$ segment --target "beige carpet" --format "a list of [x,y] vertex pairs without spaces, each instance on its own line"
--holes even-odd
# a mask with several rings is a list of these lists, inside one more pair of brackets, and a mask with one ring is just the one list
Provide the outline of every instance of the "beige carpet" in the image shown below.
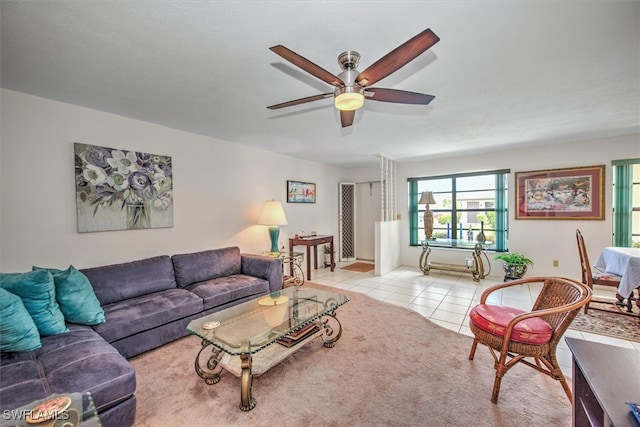
[[343,326],[343,335],[333,349],[324,348],[318,338],[272,369],[253,380],[253,392],[258,404],[251,412],[239,411],[240,379],[225,372],[218,384],[207,386],[194,371],[194,359],[200,347],[200,339],[190,336],[131,359],[137,374],[137,426],[418,426],[571,426],[571,407],[559,383],[523,365],[515,366],[503,379],[498,405],[491,404],[490,397],[494,377],[493,362],[487,348],[479,347],[474,361],[467,360],[472,339],[440,327],[412,311],[376,300],[362,294],[343,291],[352,300],[338,309],[337,314]]
[[375,267],[375,265],[371,263],[360,262],[356,262],[340,268],[347,270],[359,272],[367,272],[373,270]]

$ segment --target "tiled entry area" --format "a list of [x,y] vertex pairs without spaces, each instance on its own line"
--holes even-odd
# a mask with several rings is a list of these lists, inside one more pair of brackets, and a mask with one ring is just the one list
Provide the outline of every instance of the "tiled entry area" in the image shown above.
[[[334,272],[324,269],[316,270],[312,281],[316,283],[366,294],[379,300],[409,308],[441,326],[466,335],[473,336],[468,326],[468,313],[471,307],[478,303],[483,290],[492,285],[503,281],[501,276],[493,276],[483,279],[479,283],[473,281],[470,275],[464,274],[433,272],[426,276],[416,267],[401,267],[383,276],[375,276],[373,272],[361,273],[341,269],[340,266],[350,263],[338,263]],[[529,286],[518,289],[508,289],[496,292],[494,303],[507,305],[526,310],[530,309],[539,290]],[[568,330],[565,336],[640,350],[640,343],[612,338],[600,335]],[[571,377],[571,353],[562,339],[556,353],[566,377]],[[613,297],[615,293],[604,289],[596,289],[596,295]]]

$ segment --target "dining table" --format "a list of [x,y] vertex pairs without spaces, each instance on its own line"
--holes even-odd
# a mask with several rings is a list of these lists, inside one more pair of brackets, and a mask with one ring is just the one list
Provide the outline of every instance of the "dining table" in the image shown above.
[[624,298],[629,298],[635,288],[640,287],[640,248],[616,247],[604,247],[600,253],[594,264],[595,267],[607,273],[616,275],[621,277],[617,292]]

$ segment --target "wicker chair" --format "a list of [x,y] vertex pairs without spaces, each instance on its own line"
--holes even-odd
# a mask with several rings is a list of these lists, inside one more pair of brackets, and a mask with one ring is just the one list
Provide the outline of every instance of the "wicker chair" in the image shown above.
[[[496,372],[491,400],[496,405],[502,379],[508,370],[519,362],[531,367],[559,381],[571,402],[572,393],[559,365],[556,356],[556,348],[561,338],[579,311],[591,299],[591,290],[583,284],[570,279],[551,277],[535,277],[522,279],[495,285],[482,292],[480,303],[471,310],[469,323],[474,339],[469,356],[470,361],[474,358],[477,345],[482,343],[488,347],[495,361],[494,366]],[[491,293],[510,287],[521,286],[530,284],[542,284],[542,288],[530,312],[509,307],[486,304],[487,298]],[[535,364],[524,358],[534,358]]]
[[[593,285],[611,286],[618,288],[620,284],[621,277],[616,275],[603,272],[595,267],[591,267],[584,239],[579,229],[576,229],[576,237],[581,267],[582,277],[582,283],[586,285],[593,291]],[[632,293],[626,300],[616,292],[617,301],[603,300],[592,298],[592,302],[598,302],[614,304],[626,308],[627,313],[621,312],[623,314],[633,314],[632,305],[632,301],[636,300]],[[584,312],[586,315],[589,309],[589,304],[584,305]]]

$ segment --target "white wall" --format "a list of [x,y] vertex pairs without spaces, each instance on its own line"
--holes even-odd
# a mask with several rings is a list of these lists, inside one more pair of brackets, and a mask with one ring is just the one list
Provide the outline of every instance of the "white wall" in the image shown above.
[[[282,227],[280,240],[287,245],[287,238],[302,229],[337,235],[338,181],[379,180],[379,167],[346,170],[225,142],[123,117],[6,90],[0,93],[2,123],[0,153],[0,272],[23,271],[34,265],[64,267],[71,263],[80,268],[164,254],[170,254],[236,245],[246,252],[259,253],[270,248],[266,227],[254,225],[264,200],[274,198],[285,202],[286,179],[316,182],[318,189],[317,204],[284,204],[290,225]],[[585,236],[590,257],[594,261],[600,248],[611,244],[612,159],[640,158],[640,134],[623,137],[500,151],[494,153],[398,164],[397,183],[401,264],[417,266],[420,249],[408,247],[407,177],[510,168],[511,172],[602,164],[606,165],[605,221],[514,220],[514,191],[509,192],[510,250],[527,253],[536,263],[530,274],[553,274],[576,277],[579,271],[574,233],[579,227]],[[174,227],[165,229],[120,231],[77,234],[73,163],[73,141],[173,156],[174,184]],[[446,262],[457,262],[467,256],[455,250],[435,249],[432,258]],[[501,276],[500,264],[494,261],[492,275]],[[559,268],[551,267],[554,259],[559,260]],[[508,185],[513,190],[513,174]]]
[[[640,158],[640,135],[635,134],[604,140],[592,140],[508,150],[478,155],[470,155],[410,163],[398,164],[398,211],[403,218],[400,228],[402,247],[402,265],[417,265],[421,249],[408,246],[409,236],[408,207],[407,203],[408,193],[407,178],[509,168],[512,173],[508,181],[509,193],[509,250],[528,255],[536,263],[526,275],[556,275],[579,278],[580,270],[575,235],[576,228],[580,228],[585,238],[590,259],[593,264],[601,248],[612,244],[612,174],[611,159]],[[583,220],[514,220],[515,192],[514,172],[595,165],[605,164],[605,221]],[[434,249],[430,259],[447,262],[462,262],[465,256],[458,250]],[[503,274],[500,262],[494,261],[492,252],[489,257],[492,261],[492,276],[499,276]],[[552,260],[559,260],[559,267],[552,267]]]
[[400,225],[400,221],[377,221],[375,224],[375,275],[380,276],[388,273],[401,266],[400,257],[400,249],[401,245],[399,229]]
[[[98,111],[6,90],[0,91],[2,119],[0,154],[0,272],[26,271],[33,265],[62,268],[72,264],[79,268],[132,260],[162,254],[173,254],[229,246],[239,246],[243,252],[260,253],[270,248],[267,227],[255,224],[264,200],[275,198],[283,202],[289,225],[281,227],[280,241],[288,246],[287,238],[302,229],[337,235],[337,200],[338,180],[343,170],[324,165],[247,147]],[[74,176],[74,142],[160,154],[172,156],[174,185],[174,227],[163,229],[77,233]],[[286,204],[286,179],[315,182],[318,190],[317,204]]]

